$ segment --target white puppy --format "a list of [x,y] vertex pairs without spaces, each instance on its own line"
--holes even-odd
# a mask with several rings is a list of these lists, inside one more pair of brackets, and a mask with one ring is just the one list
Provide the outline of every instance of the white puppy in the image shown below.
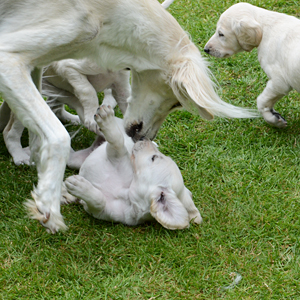
[[[95,118],[107,141],[100,146],[89,155],[83,164],[78,175],[67,178],[65,182],[68,192],[80,199],[86,211],[97,218],[109,221],[120,222],[130,225],[135,225],[154,218],[167,229],[182,229],[188,227],[191,220],[196,223],[201,223],[202,219],[198,210],[193,203],[190,192],[184,185],[180,171],[173,160],[159,152],[156,146],[149,140],[138,141],[134,144],[124,131],[122,120],[115,118],[113,109],[109,106],[100,106]],[[75,199],[66,192],[65,197],[68,203]]]
[[53,233],[61,229],[66,229],[60,210],[61,190],[66,163],[70,152],[70,136],[61,123],[45,102],[40,93],[41,85],[42,67],[59,60],[70,58],[88,58],[96,62],[105,69],[116,72],[127,68],[131,69],[131,88],[132,92],[124,118],[126,132],[135,140],[145,137],[153,139],[167,115],[182,106],[190,111],[198,114],[207,119],[212,119],[214,115],[226,117],[252,117],[257,115],[250,111],[223,102],[216,93],[205,61],[198,50],[178,23],[156,0],[50,0],[46,1],[36,0],[15,0],[13,1],[0,1],[0,90],[4,99],[23,125],[29,129],[31,152],[38,171],[38,183],[32,194],[35,201],[28,201],[27,205],[31,217],[38,220]]
[[283,117],[277,112],[273,108],[277,101],[294,89],[300,92],[300,20],[292,16],[280,13],[270,11],[245,3],[239,3],[232,6],[222,14],[217,24],[217,28],[215,33],[206,44],[204,51],[216,57],[225,58],[242,51],[250,51],[257,46],[258,59],[269,80],[265,89],[257,98],[257,105],[259,110],[267,122],[272,125],[280,128],[285,127],[287,123]]

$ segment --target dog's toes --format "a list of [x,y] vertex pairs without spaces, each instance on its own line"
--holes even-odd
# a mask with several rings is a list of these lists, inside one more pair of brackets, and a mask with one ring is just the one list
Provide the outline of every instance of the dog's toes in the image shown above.
[[75,197],[78,198],[82,198],[82,194],[84,193],[85,189],[85,183],[86,181],[82,176],[78,175],[73,175],[75,176],[68,177],[65,181],[65,185],[67,189],[67,192],[71,194]]
[[287,125],[287,121],[282,117],[280,113],[279,113],[273,109],[269,110],[271,111],[265,112],[264,111],[263,116],[266,122],[275,127],[280,128],[285,128]]
[[274,127],[275,126],[278,128],[283,128],[287,126],[287,122],[278,112],[273,109],[272,108],[271,112],[275,117],[276,119],[274,123]]

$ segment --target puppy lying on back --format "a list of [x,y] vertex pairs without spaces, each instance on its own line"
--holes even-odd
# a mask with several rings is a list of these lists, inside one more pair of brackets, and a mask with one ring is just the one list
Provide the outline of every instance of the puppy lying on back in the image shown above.
[[225,58],[242,51],[250,51],[257,46],[258,59],[269,80],[265,89],[257,98],[257,105],[259,110],[267,122],[272,125],[279,128],[285,127],[287,123],[283,117],[277,112],[273,108],[277,101],[294,89],[300,92],[300,20],[294,17],[285,14],[270,11],[245,3],[239,3],[232,6],[222,14],[217,24],[217,29],[215,33],[206,44],[204,51],[216,57]]
[[114,117],[114,112],[110,106],[99,106],[95,119],[107,140],[87,157],[82,166],[79,173],[66,179],[65,183],[68,193],[64,191],[65,202],[71,202],[79,198],[87,212],[97,218],[104,220],[124,223],[130,225],[136,225],[154,218],[164,227],[170,229],[183,229],[189,226],[189,222],[201,223],[202,218],[191,197],[191,193],[184,185],[181,174],[175,162],[158,151],[157,147],[149,140],[138,141],[135,145],[124,131],[123,121]]

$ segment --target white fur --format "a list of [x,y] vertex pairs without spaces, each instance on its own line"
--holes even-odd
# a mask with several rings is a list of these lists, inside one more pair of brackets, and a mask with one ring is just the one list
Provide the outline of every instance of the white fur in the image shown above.
[[0,28],[0,89],[3,97],[17,117],[30,132],[30,143],[38,173],[38,184],[34,191],[34,198],[38,209],[32,211],[37,220],[50,215],[45,224],[53,233],[62,227],[59,219],[50,216],[58,216],[61,194],[61,188],[64,172],[70,149],[70,137],[66,130],[47,105],[40,94],[42,67],[54,61],[69,58],[87,58],[98,63],[103,68],[114,72],[127,68],[132,69],[132,93],[125,115],[126,132],[135,140],[143,136],[153,139],[165,117],[179,105],[201,114],[205,118],[211,119],[215,115],[230,117],[250,117],[256,114],[221,101],[213,89],[206,63],[195,46],[173,17],[155,0],[62,0],[58,1],[22,0],[0,2],[1,23]]
[[267,122],[272,125],[280,128],[285,127],[287,123],[283,117],[277,112],[273,108],[277,101],[294,89],[300,92],[300,20],[292,16],[267,10],[245,3],[240,3],[232,6],[222,14],[217,24],[217,30],[207,43],[204,50],[208,53],[219,58],[228,57],[238,52],[245,51],[250,51],[257,46],[258,59],[269,80],[265,89],[257,98],[257,105],[259,110]]
[[[182,229],[188,227],[190,220],[199,224],[202,220],[199,212],[192,201],[191,194],[184,185],[180,171],[174,162],[168,157],[164,156],[150,140],[139,141],[135,145],[124,131],[122,120],[115,118],[113,110],[110,106],[101,106],[98,110],[95,118],[107,141],[101,145],[89,155],[83,164],[78,175],[72,176],[66,179],[65,185],[69,193],[80,199],[86,211],[95,217],[103,220],[119,222],[130,225],[135,225],[154,218],[165,227],[169,229]],[[64,193],[64,202],[70,202],[75,199],[66,193]]]
[[175,0],[166,0],[161,4],[163,8],[167,9],[174,1]]

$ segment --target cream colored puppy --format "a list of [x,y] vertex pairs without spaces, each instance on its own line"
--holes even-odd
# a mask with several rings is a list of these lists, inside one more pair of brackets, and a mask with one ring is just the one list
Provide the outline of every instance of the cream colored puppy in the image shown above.
[[285,127],[287,123],[283,117],[277,112],[273,108],[277,101],[294,89],[300,92],[300,20],[292,16],[280,13],[270,11],[245,3],[239,3],[232,6],[222,14],[217,24],[217,30],[207,43],[204,49],[205,52],[213,56],[221,58],[225,58],[242,51],[250,51],[257,46],[258,59],[269,80],[264,90],[257,98],[257,105],[259,110],[267,122],[272,125],[279,128]]
[[114,117],[114,110],[109,106],[101,106],[98,110],[95,119],[102,131],[107,141],[101,145],[89,155],[83,164],[78,175],[72,176],[66,179],[65,184],[69,193],[64,193],[64,202],[71,202],[75,200],[70,194],[80,199],[86,211],[97,218],[109,221],[120,222],[129,225],[135,225],[150,220],[155,219],[167,229],[182,229],[188,227],[191,220],[196,223],[201,223],[202,219],[198,210],[193,203],[190,192],[184,185],[180,171],[173,160],[159,152],[154,143],[147,139],[135,143],[126,135],[123,124],[123,120]]

